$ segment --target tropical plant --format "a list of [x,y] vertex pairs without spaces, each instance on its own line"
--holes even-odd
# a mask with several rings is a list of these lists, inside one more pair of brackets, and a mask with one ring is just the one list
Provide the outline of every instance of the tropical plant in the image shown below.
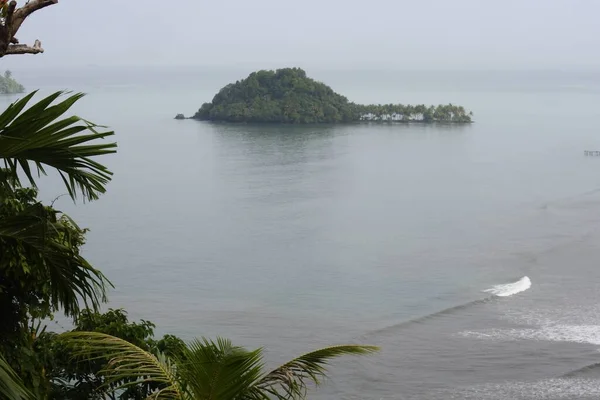
[[[44,367],[47,379],[51,381],[52,386],[50,398],[63,400],[68,399],[115,399],[110,390],[127,383],[131,385],[119,393],[118,400],[137,400],[145,398],[160,386],[155,383],[139,381],[135,379],[125,379],[107,384],[105,378],[99,373],[110,360],[106,358],[90,359],[86,357],[80,357],[74,358],[60,336],[54,333],[46,333],[40,337],[37,349],[44,361]],[[128,322],[127,311],[120,309],[110,309],[104,313],[99,313],[92,310],[84,310],[79,314],[73,331],[92,331],[113,335],[155,355],[164,354],[170,356],[179,352],[184,346],[184,341],[172,335],[166,335],[159,339],[154,339],[154,324],[146,319],[139,322]]]
[[71,332],[60,335],[73,350],[74,357],[84,357],[89,360],[108,359],[107,363],[100,373],[106,378],[106,385],[121,381],[126,378],[129,382],[113,388],[114,391],[122,390],[140,381],[156,383],[160,386],[146,399],[209,400],[233,400],[304,399],[310,382],[318,386],[326,375],[326,366],[331,359],[348,354],[366,354],[378,351],[377,347],[371,346],[349,345],[327,347],[302,355],[269,372],[264,372],[262,349],[250,351],[234,345],[227,339],[219,338],[215,341],[205,339],[193,341],[179,352],[170,356],[155,355],[125,340],[106,334],[94,332]]
[[[54,168],[58,171],[65,184],[70,195],[75,198],[78,190],[88,199],[98,199],[98,194],[105,193],[105,185],[110,181],[112,174],[107,168],[91,158],[116,152],[116,143],[88,144],[93,141],[114,135],[113,131],[99,132],[96,128],[104,128],[77,116],[60,119],[84,94],[80,93],[72,94],[59,104],[53,104],[64,92],[55,92],[23,111],[37,92],[37,90],[10,105],[0,116],[0,156],[14,181],[20,183],[18,173],[20,167],[31,184],[35,186],[30,163],[33,163],[39,173],[45,174],[44,165]],[[84,135],[78,135],[83,132],[89,132]]]
[[0,354],[0,397],[7,400],[34,400],[33,395],[28,391],[19,377],[2,356]]
[[[76,251],[83,242],[83,231],[69,218],[35,200],[35,190],[21,188],[20,171],[26,177],[31,185],[35,187],[33,167],[37,169],[38,176],[46,173],[44,166],[53,167],[58,171],[71,197],[75,198],[78,190],[89,200],[97,198],[99,193],[103,193],[112,173],[105,167],[91,158],[115,152],[116,143],[88,144],[94,140],[112,136],[113,132],[97,132],[98,126],[76,116],[59,119],[84,95],[76,94],[57,104],[52,104],[64,92],[56,92],[23,111],[35,92],[9,106],[0,116],[0,162],[4,162],[5,169],[0,170],[0,241],[2,245],[0,253],[0,288],[4,294],[7,284],[22,286],[23,282],[16,284],[13,279],[7,279],[7,275],[20,274],[22,279],[30,279],[40,273],[46,278],[48,308],[55,309],[61,307],[68,316],[78,312],[80,299],[89,307],[97,308],[104,295],[105,277],[95,269]],[[80,135],[84,130],[90,133]]]
[[[4,294],[9,287],[28,285],[33,277],[45,279],[45,294],[35,292],[35,296],[43,296],[48,310],[60,308],[69,316],[78,312],[80,299],[88,307],[97,308],[104,295],[105,277],[78,254],[78,248],[83,242],[83,231],[69,218],[35,200],[36,191],[22,188],[19,171],[23,173],[31,185],[35,187],[34,173],[32,167],[37,169],[37,175],[46,173],[44,166],[53,167],[58,171],[71,197],[75,198],[78,190],[89,200],[97,198],[99,193],[103,193],[112,173],[105,167],[91,158],[115,152],[116,143],[88,144],[94,140],[113,136],[113,132],[97,132],[98,126],[77,116],[60,119],[83,94],[74,94],[58,104],[52,104],[64,92],[57,92],[47,97],[25,110],[35,92],[9,106],[0,116],[0,162],[4,162],[5,168],[0,171],[0,291]],[[90,133],[80,135],[84,130]],[[49,315],[38,315],[43,318]]]
[[[114,132],[98,132],[98,126],[77,116],[62,117],[84,95],[75,93],[60,102],[54,103],[64,92],[56,92],[31,105],[34,92],[10,105],[0,116],[0,162],[5,165],[0,170],[0,313],[2,320],[0,327],[0,353],[38,397],[44,391],[45,381],[43,368],[34,351],[35,341],[41,331],[34,321],[49,318],[60,309],[68,316],[76,316],[82,305],[96,310],[105,297],[105,288],[109,283],[101,272],[94,268],[79,253],[84,242],[85,231],[66,215],[37,201],[34,175],[45,174],[48,167],[57,169],[71,197],[75,199],[79,191],[86,200],[92,200],[105,191],[105,184],[111,179],[111,172],[92,158],[115,152],[116,143],[91,144],[95,140],[111,136]],[[21,186],[24,177],[32,187],[28,188]]]

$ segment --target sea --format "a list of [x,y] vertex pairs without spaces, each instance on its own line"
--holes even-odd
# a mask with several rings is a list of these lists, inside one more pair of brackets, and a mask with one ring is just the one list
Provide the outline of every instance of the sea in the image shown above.
[[[71,201],[55,173],[40,179],[40,197],[74,218],[88,232],[84,255],[114,283],[106,307],[127,309],[131,320],[148,319],[156,324],[156,335],[175,334],[185,339],[224,336],[241,346],[264,349],[267,367],[274,367],[296,356],[320,347],[347,343],[380,345],[377,355],[340,358],[330,364],[328,379],[319,388],[311,388],[308,399],[403,399],[599,399],[600,391],[600,157],[588,152],[600,151],[600,70],[420,71],[306,69],[308,75],[326,83],[353,101],[362,103],[459,104],[474,112],[473,125],[374,124],[305,126],[224,124],[173,119],[178,112],[190,116],[223,86],[252,72],[244,67],[100,67],[51,69],[32,64],[31,69],[13,70],[14,77],[40,95],[61,89],[87,93],[72,112],[115,131],[119,153],[101,159],[115,174],[104,195],[96,202]],[[6,106],[16,97],[5,96],[0,101]]]

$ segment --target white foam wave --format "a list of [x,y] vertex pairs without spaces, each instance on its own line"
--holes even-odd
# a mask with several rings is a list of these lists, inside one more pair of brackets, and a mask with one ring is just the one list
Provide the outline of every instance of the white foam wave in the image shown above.
[[494,286],[492,288],[484,290],[484,292],[492,294],[496,296],[504,297],[511,296],[518,293],[525,291],[531,287],[531,281],[529,277],[525,276],[514,283],[502,284]]
[[555,400],[560,399],[597,399],[600,395],[600,385],[598,380],[588,379],[550,379],[534,382],[510,382],[499,384],[484,384],[466,389],[456,391],[450,398],[459,398],[463,400],[479,400],[483,399],[490,400],[520,399],[525,400],[551,399]]
[[492,329],[480,331],[467,331],[459,333],[460,336],[486,340],[498,340],[502,341],[525,340],[535,340],[561,342],[566,342],[583,343],[596,345],[600,345],[600,326],[596,325],[558,325],[546,326],[535,329],[528,328],[524,329]]

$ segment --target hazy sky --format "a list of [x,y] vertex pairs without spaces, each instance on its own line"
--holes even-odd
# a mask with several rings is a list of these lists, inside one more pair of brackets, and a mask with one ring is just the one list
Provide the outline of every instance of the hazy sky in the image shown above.
[[25,22],[18,36],[22,42],[31,43],[39,37],[47,53],[36,56],[12,56],[2,61],[7,68],[73,65],[236,65],[266,67],[291,66],[335,68],[472,69],[600,67],[600,0],[368,0],[304,0],[300,1],[278,0],[60,0],[59,4],[37,12]]

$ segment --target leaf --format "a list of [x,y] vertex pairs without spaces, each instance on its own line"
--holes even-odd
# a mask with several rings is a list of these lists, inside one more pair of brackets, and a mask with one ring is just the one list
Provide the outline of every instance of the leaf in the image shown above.
[[305,354],[286,363],[275,369],[263,377],[257,385],[256,389],[267,392],[279,399],[303,399],[306,395],[307,383],[311,382],[319,386],[322,378],[326,377],[326,366],[331,359],[344,355],[358,355],[374,353],[380,349],[374,346],[350,345],[340,345],[320,349]]
[[0,218],[0,239],[15,240],[22,247],[26,255],[30,250],[38,253],[41,258],[41,262],[37,263],[37,268],[45,268],[50,278],[49,297],[54,309],[61,305],[66,315],[76,315],[80,308],[79,304],[80,298],[86,306],[98,309],[100,302],[105,300],[105,285],[110,284],[101,272],[93,268],[82,256],[73,252],[72,248],[57,240],[57,236],[68,234],[70,228],[58,220],[40,203],[34,203],[16,215]]
[[[82,332],[74,331],[58,335],[61,340],[72,349],[72,354],[77,358],[82,357],[89,360],[107,359],[107,364],[99,374],[106,377],[104,387],[109,388],[112,393],[137,384],[142,381],[158,383],[164,385],[160,390],[160,397],[155,393],[149,397],[164,400],[184,400],[184,394],[176,378],[174,366],[165,357],[157,358],[152,354],[122,339],[107,334],[95,332]],[[127,383],[121,383],[124,379]]]
[[[16,184],[20,184],[18,173],[21,169],[31,184],[35,186],[35,181],[30,163],[35,164],[38,174],[45,174],[44,165],[57,169],[63,180],[71,197],[76,198],[77,192],[81,192],[85,198],[90,200],[97,199],[100,194],[105,192],[105,186],[111,179],[113,173],[103,165],[92,159],[102,155],[115,153],[117,145],[113,142],[95,144],[95,140],[107,138],[115,134],[111,131],[98,132],[99,126],[77,116],[61,118],[74,104],[84,96],[82,93],[73,94],[60,103],[52,105],[65,91],[51,94],[23,111],[32,98],[35,92],[27,96],[8,107],[0,116],[0,156]],[[82,135],[85,130],[90,133]]]
[[9,106],[0,116],[0,129],[4,129],[8,123],[16,118],[35,94],[38,92],[36,90],[28,95],[14,103]]
[[261,350],[249,351],[241,347],[233,346],[228,339],[218,338],[216,342],[205,339],[192,341],[187,348],[177,363],[179,376],[194,395],[196,399],[216,400],[225,399],[243,399],[252,389],[260,377],[263,365]]
[[218,338],[216,342],[207,339],[195,340],[170,362],[166,359],[158,358],[138,347],[121,339],[105,334],[89,332],[70,332],[59,336],[72,348],[75,357],[83,357],[87,360],[107,359],[107,365],[101,372],[108,380],[107,385],[116,384],[122,381],[130,382],[116,386],[122,388],[142,382],[152,382],[162,384],[162,388],[148,398],[175,399],[231,400],[303,399],[306,394],[307,383],[311,381],[318,384],[326,372],[325,367],[330,359],[348,354],[367,354],[377,351],[377,347],[371,346],[349,345],[328,347],[311,352],[292,360],[267,374],[262,374],[263,362],[261,349],[250,351],[234,345],[228,339]]
[[8,400],[35,400],[33,394],[26,389],[22,381],[6,361],[0,353],[0,398]]

